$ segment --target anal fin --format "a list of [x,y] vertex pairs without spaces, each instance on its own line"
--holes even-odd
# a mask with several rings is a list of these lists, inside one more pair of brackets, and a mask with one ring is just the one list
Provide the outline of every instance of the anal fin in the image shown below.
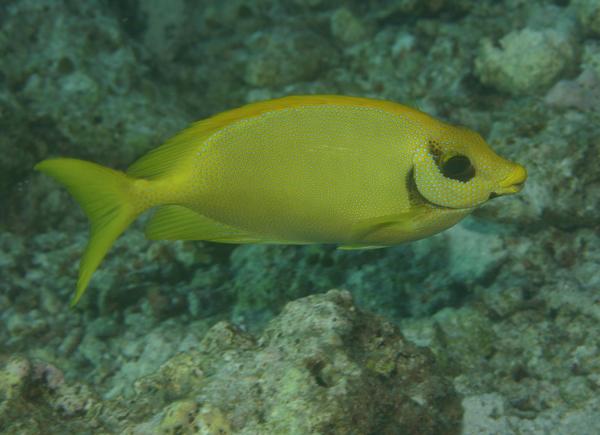
[[341,245],[336,248],[339,250],[371,250],[385,248],[389,246],[383,245],[366,245],[354,244],[352,245]]
[[258,243],[263,241],[245,232],[212,220],[185,207],[176,205],[166,205],[159,208],[155,213],[145,228],[146,237],[152,240],[202,240],[219,242],[224,243]]

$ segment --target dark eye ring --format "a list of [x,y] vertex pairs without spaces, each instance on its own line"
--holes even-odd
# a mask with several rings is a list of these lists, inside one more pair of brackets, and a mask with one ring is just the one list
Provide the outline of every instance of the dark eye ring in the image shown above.
[[475,175],[475,169],[472,165],[468,157],[461,155],[457,155],[451,157],[442,164],[441,167],[442,174],[446,177],[457,181],[466,182],[472,179]]

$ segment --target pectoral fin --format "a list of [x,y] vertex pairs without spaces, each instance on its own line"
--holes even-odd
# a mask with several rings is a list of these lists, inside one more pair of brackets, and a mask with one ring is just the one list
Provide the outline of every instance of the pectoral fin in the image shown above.
[[[419,231],[420,223],[431,210],[424,207],[418,207],[404,213],[380,216],[364,219],[353,225],[352,232],[352,239],[358,241],[367,239],[376,232],[393,227],[395,232],[401,234],[406,234],[407,238]],[[365,246],[371,245],[368,242]],[[360,246],[359,242],[356,246]]]

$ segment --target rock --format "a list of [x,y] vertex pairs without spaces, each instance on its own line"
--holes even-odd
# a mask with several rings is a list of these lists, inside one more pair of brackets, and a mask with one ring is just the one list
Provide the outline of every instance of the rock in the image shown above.
[[463,407],[465,411],[463,427],[462,433],[466,435],[474,434],[483,435],[510,434],[514,433],[511,428],[508,418],[504,415],[505,411],[504,406],[503,399],[500,395],[491,393],[478,396],[471,396],[463,400]]
[[600,35],[600,1],[596,0],[572,0],[572,4],[576,11],[581,24],[585,31],[593,35]]
[[150,49],[159,61],[168,62],[172,61],[176,54],[179,47],[186,40],[185,33],[189,30],[188,18],[192,15],[187,8],[184,0],[172,0],[167,3],[160,0],[148,0],[139,3],[140,13],[145,19],[144,45]]
[[259,31],[252,35],[247,42],[250,58],[247,63],[244,76],[247,83],[253,86],[264,87],[275,87],[302,81],[313,80],[323,68],[335,58],[335,53],[328,42],[314,32],[306,31],[291,32],[287,30],[279,29],[269,33]]
[[550,106],[561,108],[570,108],[582,111],[600,111],[600,78],[595,70],[588,69],[583,71],[575,80],[562,80],[555,84],[549,91],[543,100]]
[[479,54],[475,62],[476,73],[480,80],[485,84],[493,86],[502,91],[517,95],[532,93],[546,88],[554,82],[560,75],[575,60],[575,48],[568,35],[551,29],[542,31],[526,28],[522,30],[510,32],[501,39],[499,48],[495,47],[488,38],[482,42]]
[[411,344],[390,323],[355,308],[349,292],[333,290],[325,294],[311,296],[289,303],[281,314],[271,321],[258,340],[225,322],[217,323],[195,347],[171,357],[156,372],[136,380],[134,396],[126,399],[111,392],[103,402],[84,384],[66,382],[61,371],[48,363],[16,357],[8,361],[0,372],[0,427],[16,430],[31,420],[39,427],[53,427],[65,418],[64,427],[73,428],[90,421],[110,432],[134,434],[153,433],[229,433],[244,434],[267,433],[365,433],[394,434],[399,432],[421,434],[458,433],[461,415],[460,402],[446,374],[429,351]]
[[332,35],[341,42],[345,44],[353,44],[359,41],[365,37],[367,33],[363,22],[359,19],[348,9],[343,7],[336,10],[331,16],[330,27]]
[[80,433],[96,426],[92,421],[92,417],[97,408],[98,401],[92,391],[84,384],[66,383],[62,371],[50,364],[43,361],[26,359],[15,355],[3,363],[0,369],[0,433],[34,434],[39,433]]
[[[148,69],[140,65],[140,59],[146,50],[136,51],[127,43],[128,37],[116,16],[109,14],[98,2],[80,3],[68,8],[65,1],[23,0],[3,6],[0,24],[0,55],[4,59],[0,76],[0,128],[3,132],[0,143],[0,195],[18,201],[27,192],[28,196],[16,221],[30,222],[31,214],[44,214],[39,207],[31,206],[33,193],[28,185],[19,189],[20,194],[13,192],[18,184],[31,175],[34,164],[44,158],[60,155],[92,159],[108,164],[126,166],[151,146],[159,143],[185,125],[188,119],[158,84],[142,78],[141,72]],[[66,205],[63,201],[60,208],[63,215]]]
[[[430,353],[407,342],[392,325],[355,308],[348,292],[333,290],[324,295],[310,296],[288,304],[280,316],[272,320],[257,342],[235,328],[224,323],[218,324],[209,331],[196,352],[172,358],[156,374],[137,383],[140,394],[149,394],[146,385],[162,385],[173,401],[160,411],[160,415],[168,415],[169,426],[176,418],[185,434],[198,424],[198,415],[211,415],[210,421],[235,433],[381,433],[455,433],[461,413],[457,398]],[[182,390],[183,378],[173,376],[176,372],[192,374],[196,388]],[[138,427],[146,427],[157,418],[152,417]]]

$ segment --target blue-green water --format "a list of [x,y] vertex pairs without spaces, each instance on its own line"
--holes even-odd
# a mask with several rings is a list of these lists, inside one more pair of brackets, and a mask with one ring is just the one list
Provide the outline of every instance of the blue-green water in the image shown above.
[[[136,1],[4,0],[0,12],[0,434],[66,433],[421,434],[600,434],[600,181],[597,168],[600,152],[600,2],[593,0],[554,1],[382,0],[360,1],[306,0]],[[71,156],[122,169],[194,121],[251,102],[291,95],[316,93],[364,96],[410,104],[442,120],[478,131],[498,153],[527,167],[530,176],[520,194],[491,200],[454,228],[424,240],[385,249],[341,251],[330,245],[227,245],[204,242],[147,241],[142,230],[148,216],[141,217],[114,245],[76,309],[68,308],[88,230],[85,216],[62,186],[32,168],[46,157]]]

